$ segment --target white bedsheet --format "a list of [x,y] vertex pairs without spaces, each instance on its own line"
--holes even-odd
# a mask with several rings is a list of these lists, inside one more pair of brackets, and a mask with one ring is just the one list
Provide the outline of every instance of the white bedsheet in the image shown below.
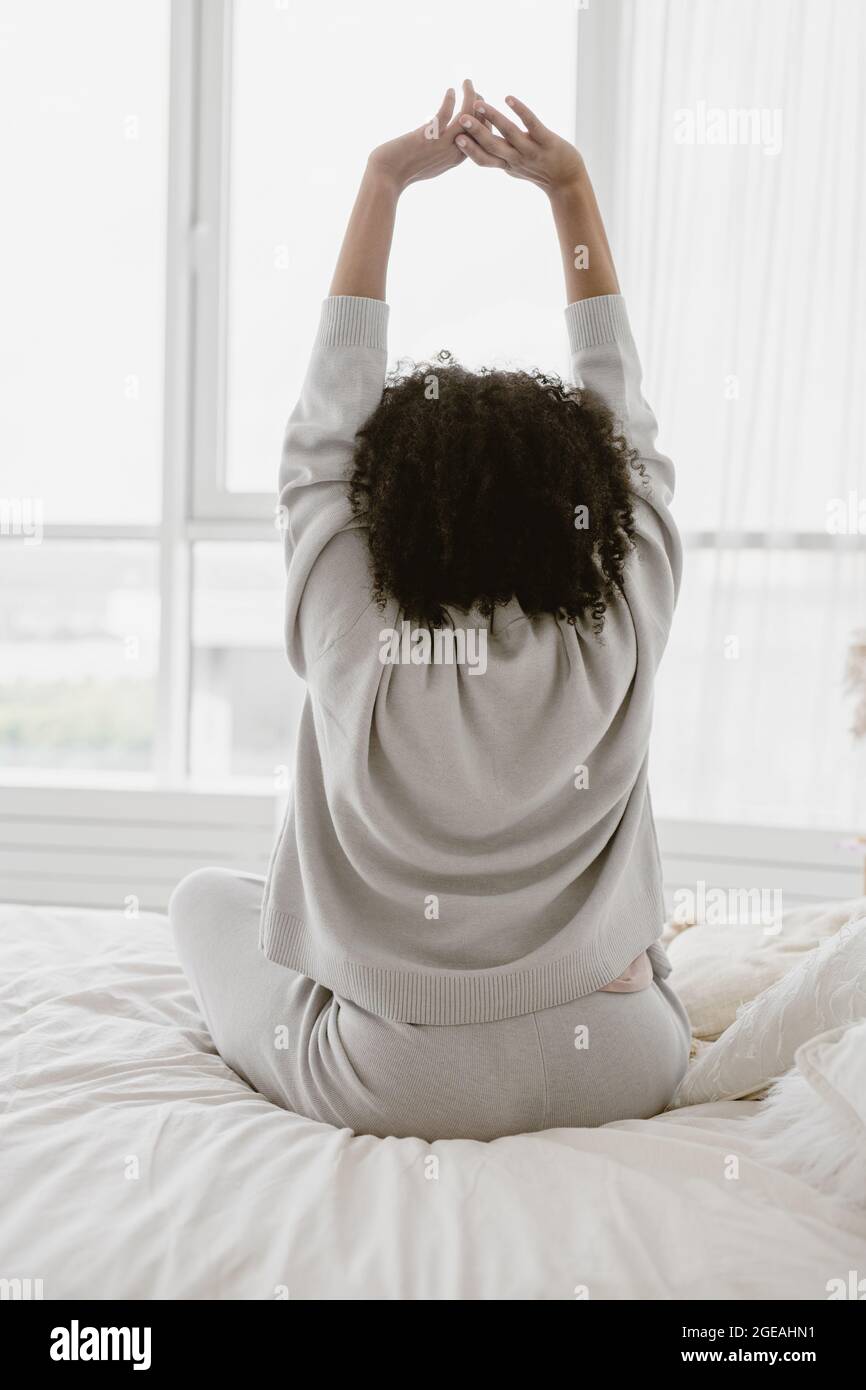
[[[557,1130],[485,1143],[360,1138],[282,1111],[249,1090],[216,1055],[178,965],[164,917],[6,906],[0,913],[0,1277],[42,1279],[45,1298],[298,1299],[573,1299],[581,1289],[591,1298],[825,1299],[827,1280],[866,1270],[866,1218],[796,1178],[760,1165],[748,1156],[753,1102],[707,1105],[597,1130]],[[729,1177],[731,1155],[739,1159],[739,1178]]]

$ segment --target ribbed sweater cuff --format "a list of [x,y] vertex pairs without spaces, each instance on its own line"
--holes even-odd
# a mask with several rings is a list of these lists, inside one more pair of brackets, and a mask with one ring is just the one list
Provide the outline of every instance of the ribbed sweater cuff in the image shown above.
[[384,301],[354,296],[330,296],[324,302],[315,346],[333,346],[358,347],[387,350],[387,327],[389,307]]
[[623,295],[604,295],[569,304],[565,312],[571,352],[575,353],[589,347],[631,342],[631,333],[625,301]]

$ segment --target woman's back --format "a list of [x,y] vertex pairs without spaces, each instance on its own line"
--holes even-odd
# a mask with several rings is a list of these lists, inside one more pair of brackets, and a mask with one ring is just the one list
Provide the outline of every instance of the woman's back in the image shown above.
[[[592,611],[567,620],[549,613],[526,615],[515,597],[486,613],[446,608],[439,627],[412,622],[396,598],[371,594],[369,525],[349,507],[345,488],[358,432],[380,401],[384,379],[386,307],[374,300],[328,300],[305,388],[286,435],[281,494],[289,556],[287,638],[290,657],[308,683],[291,804],[272,864],[263,912],[262,945],[270,959],[300,970],[379,1015],[410,1022],[476,1022],[546,1007],[606,986],[658,937],[663,911],[658,857],[647,787],[647,758],[655,671],[672,614],[680,558],[668,508],[670,464],[652,450],[634,476],[634,535],[619,589],[606,602],[601,629]],[[621,299],[610,296],[606,314],[578,303],[568,310],[577,374],[593,377],[589,386],[631,394],[637,424],[647,427],[637,364]]]

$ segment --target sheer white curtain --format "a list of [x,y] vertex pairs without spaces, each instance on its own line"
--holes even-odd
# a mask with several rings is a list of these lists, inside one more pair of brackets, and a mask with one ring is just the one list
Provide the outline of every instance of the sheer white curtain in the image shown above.
[[866,749],[851,738],[853,703],[844,690],[846,652],[854,632],[866,624],[866,459],[863,394],[866,365],[862,248],[866,242],[864,94],[866,6],[859,0],[605,0],[580,15],[578,131],[602,200],[645,368],[647,394],[660,420],[660,444],[678,464],[677,516],[689,543],[681,605],[660,678],[652,772],[659,815],[739,822],[862,827],[866,820]]

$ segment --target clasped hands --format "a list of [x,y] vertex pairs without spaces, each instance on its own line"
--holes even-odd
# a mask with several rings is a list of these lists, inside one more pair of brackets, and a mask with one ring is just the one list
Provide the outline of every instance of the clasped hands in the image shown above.
[[545,127],[536,115],[520,99],[509,95],[505,101],[521,124],[504,114],[477,94],[470,79],[463,82],[463,103],[455,115],[456,93],[450,87],[434,119],[417,129],[377,147],[369,157],[368,166],[373,173],[389,182],[398,194],[411,183],[432,178],[468,160],[484,168],[499,169],[513,177],[533,182],[551,195],[582,179],[584,169],[582,158],[572,144]]

